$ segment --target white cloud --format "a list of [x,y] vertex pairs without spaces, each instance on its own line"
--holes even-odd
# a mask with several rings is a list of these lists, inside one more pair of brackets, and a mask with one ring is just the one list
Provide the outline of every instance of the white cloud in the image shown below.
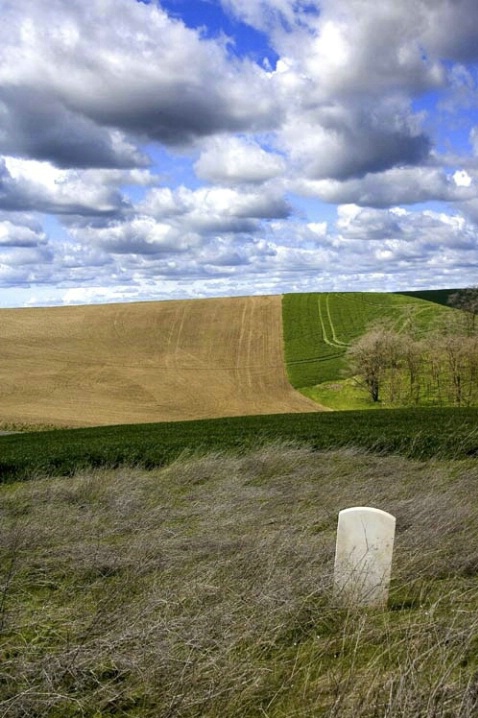
[[[215,40],[167,16],[160,3],[131,0],[25,0],[15,3],[0,1],[0,151],[4,156],[0,171],[0,240],[3,286],[61,287],[63,300],[170,296],[330,288],[406,288],[422,283],[464,284],[478,262],[477,132],[470,126],[476,91],[476,68],[468,62],[478,58],[478,6],[474,0],[318,0],[222,0],[224,9],[264,32],[279,58],[275,69],[235,55],[224,36]],[[339,204],[336,224],[332,209],[320,203]]]
[[126,173],[116,173],[111,182],[105,181],[105,171],[100,171],[98,177],[93,169],[87,172],[78,170],[61,170],[46,162],[6,157],[0,160],[0,209],[33,210],[58,214],[114,214],[126,207],[126,201],[114,186],[119,177],[126,179]]
[[436,0],[432,3],[429,3],[428,8],[427,23],[423,33],[423,43],[433,51],[442,56],[458,61],[468,61],[478,59],[478,6],[474,0]]
[[317,117],[291,118],[283,127],[281,138],[294,166],[295,172],[310,179],[323,179],[328,178],[342,181],[372,173],[382,172],[395,166],[418,165],[426,161],[430,150],[430,142],[424,134],[416,131],[412,122],[403,115],[391,113],[367,112],[363,108],[356,112],[354,108],[334,107],[317,112]]
[[305,65],[309,74],[320,76],[321,85],[326,91],[348,96],[363,93],[379,98],[384,94],[400,92],[416,92],[441,85],[444,80],[444,74],[438,61],[429,57],[424,53],[421,39],[429,21],[430,6],[426,1],[404,0],[399,3],[389,0],[371,4],[365,0],[326,0],[323,4],[323,13],[314,22],[316,33],[311,42],[311,48],[303,47]]
[[187,250],[197,242],[197,238],[190,234],[181,234],[168,224],[155,221],[152,217],[139,216],[130,220],[109,222],[104,227],[89,226],[71,227],[70,232],[73,238],[81,242],[101,249],[108,253],[141,255],[172,254]]
[[38,246],[6,247],[1,257],[0,283],[7,288],[12,284],[17,286],[54,284],[61,288],[56,295],[59,301],[99,301],[227,294],[248,294],[287,291],[362,289],[404,289],[423,286],[423,280],[432,273],[435,286],[458,286],[472,278],[478,258],[478,240],[476,228],[461,216],[429,211],[408,211],[403,209],[379,210],[349,205],[339,207],[337,226],[286,219],[277,219],[266,224],[259,235],[235,233],[212,234],[186,233],[165,223],[143,216],[123,221],[109,221],[103,226],[88,225],[69,227],[71,242],[57,243],[40,236]]
[[281,156],[264,150],[258,143],[248,139],[237,137],[224,137],[220,136],[209,140],[195,165],[196,174],[202,179],[222,184],[261,183],[276,177],[285,171],[285,161]]
[[468,173],[464,170],[457,170],[453,175],[453,179],[455,183],[458,187],[469,187],[472,183],[472,179]]
[[322,180],[299,180],[291,185],[297,192],[318,197],[327,202],[336,203],[352,203],[366,207],[388,207],[402,204],[407,205],[432,201],[455,202],[464,201],[476,195],[471,176],[464,171],[456,172],[450,177],[441,169],[434,167],[409,167],[407,168],[392,168],[384,172],[368,173],[363,177],[342,181],[326,179]]
[[23,225],[14,223],[10,220],[0,220],[0,248],[5,247],[36,247],[46,243],[46,234],[40,230]]
[[194,191],[182,186],[175,192],[165,188],[152,189],[140,206],[142,212],[150,215],[159,220],[168,220],[182,228],[203,233],[214,232],[234,232],[253,231],[258,228],[257,221],[287,217],[290,212],[289,204],[273,188],[260,188],[245,191],[228,187],[205,187]]
[[362,208],[355,205],[345,205],[338,208],[337,228],[339,240],[350,240],[366,242],[373,241],[381,246],[381,250],[392,251],[425,258],[427,254],[434,255],[445,247],[464,252],[472,251],[478,254],[478,230],[460,215],[451,215],[429,210],[415,212],[392,208],[388,210]]
[[48,245],[49,239],[41,224],[30,214],[26,213],[0,212],[0,244],[1,262],[12,270],[20,269],[23,263],[30,264],[29,258],[34,257],[34,261],[50,261],[52,253]]
[[265,71],[250,61],[231,63],[221,43],[205,40],[179,22],[171,20],[159,6],[126,0],[93,0],[86,5],[76,0],[65,4],[62,0],[26,0],[21,4],[8,5],[3,9],[0,36],[0,106],[6,129],[0,136],[0,152],[32,155],[53,161],[61,166],[125,166],[141,163],[141,158],[124,133],[170,144],[185,144],[218,131],[260,128],[276,123],[278,109]]

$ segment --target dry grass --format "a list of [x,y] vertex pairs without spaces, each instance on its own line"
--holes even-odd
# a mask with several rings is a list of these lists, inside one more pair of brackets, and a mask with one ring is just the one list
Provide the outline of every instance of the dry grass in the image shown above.
[[[129,470],[79,475],[72,479],[41,479],[0,489],[0,718],[98,716],[284,718],[322,716],[365,718],[469,718],[478,712],[478,504],[474,499],[478,468],[475,462],[413,462],[350,451],[317,453],[292,446],[274,446],[241,456],[212,456],[184,460],[152,473]],[[382,508],[397,516],[397,536],[389,610],[351,612],[340,607],[333,598],[331,584],[337,512],[344,507],[366,504]]]
[[292,389],[286,375],[283,352],[281,296],[247,297],[87,306],[0,310],[0,381],[2,388],[0,425],[21,425],[92,426],[280,413],[318,411],[320,406]]

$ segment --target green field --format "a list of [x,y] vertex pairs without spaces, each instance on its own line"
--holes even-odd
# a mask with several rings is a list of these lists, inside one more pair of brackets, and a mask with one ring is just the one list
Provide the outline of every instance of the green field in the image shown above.
[[334,409],[354,408],[361,409],[371,408],[371,403],[362,398],[360,392],[353,392],[342,383],[347,368],[345,354],[351,342],[364,334],[369,327],[380,320],[388,320],[395,330],[400,331],[412,322],[423,333],[445,313],[455,311],[443,305],[447,296],[446,292],[420,293],[430,297],[430,301],[414,295],[383,293],[351,293],[314,293],[288,294],[283,297],[283,314],[285,357],[289,379],[294,387],[308,396]]
[[450,296],[460,290],[456,289],[421,290],[400,292],[399,294],[406,296],[425,300],[446,306],[448,306]]
[[185,453],[206,453],[212,451],[231,451],[240,452],[275,441],[290,441],[308,445],[314,449],[326,449],[352,446],[391,454],[398,453],[411,457],[424,458],[435,456],[452,457],[466,457],[478,455],[478,408],[429,408],[425,409],[399,409],[368,412],[354,411],[311,414],[287,414],[154,424],[117,426],[16,434],[0,437],[0,482],[29,479],[39,475],[73,475],[77,470],[94,467],[138,466],[148,468],[165,465]]

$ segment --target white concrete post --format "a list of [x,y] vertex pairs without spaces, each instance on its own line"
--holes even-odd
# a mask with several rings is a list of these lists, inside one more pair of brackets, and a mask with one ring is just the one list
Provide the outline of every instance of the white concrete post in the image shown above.
[[367,507],[354,507],[340,511],[339,515],[337,533],[334,577],[335,593],[340,599],[349,604],[376,606],[383,605],[387,602],[391,571],[396,518],[390,514],[378,509]]

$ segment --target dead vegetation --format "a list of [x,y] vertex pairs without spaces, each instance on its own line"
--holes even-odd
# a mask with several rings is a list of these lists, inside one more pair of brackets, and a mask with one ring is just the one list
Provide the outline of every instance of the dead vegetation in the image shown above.
[[[129,469],[80,474],[71,479],[47,478],[0,488],[0,714],[1,718],[132,716],[145,718],[341,716],[347,718],[469,718],[478,712],[478,506],[474,498],[478,471],[477,462],[417,462],[350,451],[319,453],[288,445],[266,447],[241,456],[217,455],[180,460],[166,468],[149,472]],[[397,534],[390,601],[387,611],[346,611],[332,596],[331,585],[337,511],[351,505],[373,505],[397,516]]]

